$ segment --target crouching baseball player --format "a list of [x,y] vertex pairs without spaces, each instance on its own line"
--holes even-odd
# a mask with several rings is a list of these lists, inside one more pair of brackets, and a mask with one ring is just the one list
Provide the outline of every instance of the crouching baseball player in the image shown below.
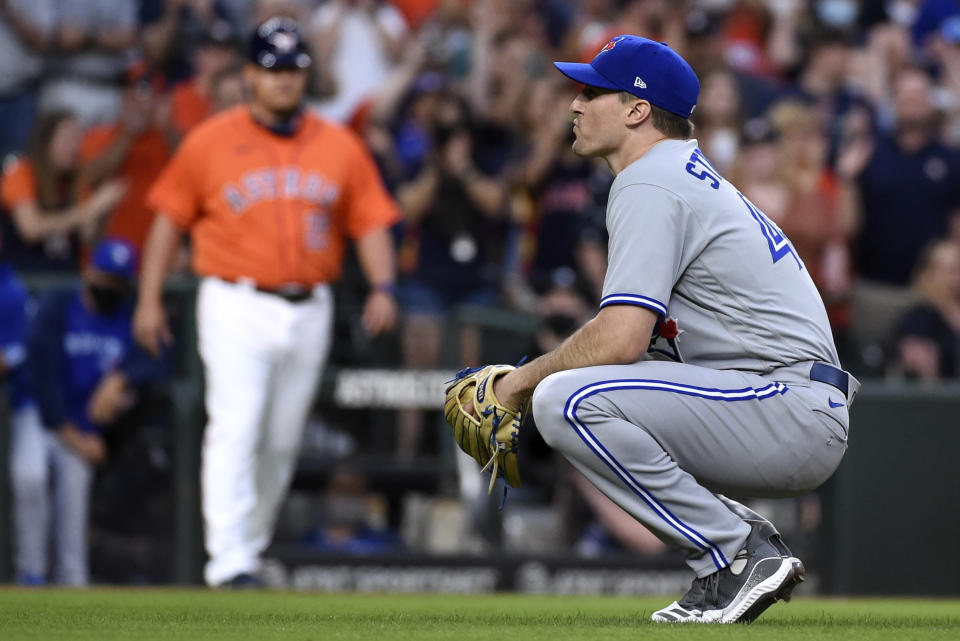
[[689,119],[699,96],[699,80],[686,61],[664,44],[627,34],[611,39],[590,63],[554,63],[562,73],[585,86],[571,104],[575,153],[604,158],[615,175],[607,206],[608,267],[598,314],[558,348],[522,367],[496,366],[463,371],[448,389],[445,413],[461,447],[512,485],[517,485],[516,437],[523,411],[530,405],[546,443],[558,450],[599,489],[667,543],[684,551],[696,578],[687,594],[651,616],[655,622],[750,622],[777,600],[787,600],[805,572],[771,523],[723,495],[790,497],[817,488],[835,471],[847,447],[848,408],[860,384],[840,368],[824,306],[803,263],[781,231],[714,168],[698,148]]

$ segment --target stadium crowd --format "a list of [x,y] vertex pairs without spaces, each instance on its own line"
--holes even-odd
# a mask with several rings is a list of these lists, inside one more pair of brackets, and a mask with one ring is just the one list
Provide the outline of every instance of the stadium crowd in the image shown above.
[[[244,101],[243,69],[247,36],[255,25],[276,14],[295,18],[311,46],[310,107],[354,129],[366,143],[404,216],[396,228],[401,326],[389,364],[413,368],[435,368],[443,362],[445,326],[460,305],[499,307],[537,317],[536,350],[547,351],[583,323],[598,300],[605,269],[605,199],[612,179],[606,166],[572,154],[568,106],[577,89],[552,69],[551,60],[589,60],[615,34],[632,33],[664,41],[688,59],[702,80],[694,134],[709,160],[789,236],[824,297],[844,364],[855,374],[935,380],[960,377],[960,0],[15,0],[0,0],[0,215],[2,268],[30,280],[48,274],[77,274],[93,266],[104,239],[141,252],[154,215],[144,197],[185,135],[206,117]],[[423,414],[411,409],[398,415],[395,457],[411,460],[420,446]],[[486,360],[481,328],[459,325],[457,363],[474,366]],[[32,354],[4,348],[0,374],[20,367]],[[187,246],[175,268],[188,271]],[[9,310],[18,293],[0,306]]]

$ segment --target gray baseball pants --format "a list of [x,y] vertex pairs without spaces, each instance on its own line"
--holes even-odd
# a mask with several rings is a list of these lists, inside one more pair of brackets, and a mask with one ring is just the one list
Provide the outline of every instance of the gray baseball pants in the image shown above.
[[11,476],[14,504],[15,540],[15,566],[19,578],[31,577],[45,578],[47,574],[47,554],[51,524],[54,529],[54,547],[56,554],[54,581],[63,585],[82,586],[88,583],[88,553],[87,536],[90,493],[94,470],[91,464],[63,443],[57,435],[43,426],[39,414],[33,406],[27,406],[12,415]]
[[[701,578],[727,566],[744,544],[751,528],[714,493],[746,497],[783,497],[799,495],[818,487],[835,471],[847,447],[848,401],[836,387],[809,379],[810,362],[784,368],[764,376],[732,370],[716,370],[688,364],[659,361],[644,361],[630,365],[598,366],[555,373],[540,382],[533,396],[533,414],[545,442],[559,451],[599,489],[668,544],[684,550],[690,566]],[[851,377],[851,399],[859,384]]]

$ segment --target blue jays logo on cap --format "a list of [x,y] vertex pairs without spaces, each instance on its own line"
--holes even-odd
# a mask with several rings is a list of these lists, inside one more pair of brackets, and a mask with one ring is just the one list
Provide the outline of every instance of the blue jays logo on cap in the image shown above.
[[613,49],[618,41],[622,40],[626,36],[619,36],[612,39],[607,43],[601,49],[599,53],[602,53]]
[[103,239],[95,248],[91,261],[92,266],[99,270],[124,279],[131,279],[135,273],[137,254],[133,245],[124,240],[113,238]]
[[584,63],[554,62],[555,67],[562,73],[573,80],[588,86],[617,91],[626,91],[676,115],[687,118],[691,115],[697,103],[700,87],[698,78],[688,63],[665,43],[657,42],[638,36],[623,34],[615,37],[608,41],[589,64]]

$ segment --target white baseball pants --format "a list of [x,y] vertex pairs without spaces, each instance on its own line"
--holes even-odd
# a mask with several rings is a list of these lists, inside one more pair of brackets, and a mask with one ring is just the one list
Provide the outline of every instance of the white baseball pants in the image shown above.
[[210,558],[205,568],[205,581],[215,586],[241,573],[257,572],[260,555],[270,543],[279,507],[291,481],[303,431],[330,346],[333,314],[333,294],[327,285],[316,286],[312,299],[292,304],[275,295],[257,291],[251,285],[229,283],[209,276],[199,286],[197,313],[199,352],[204,364],[206,380],[205,399],[208,420],[203,439],[201,474],[201,489],[206,549]]

